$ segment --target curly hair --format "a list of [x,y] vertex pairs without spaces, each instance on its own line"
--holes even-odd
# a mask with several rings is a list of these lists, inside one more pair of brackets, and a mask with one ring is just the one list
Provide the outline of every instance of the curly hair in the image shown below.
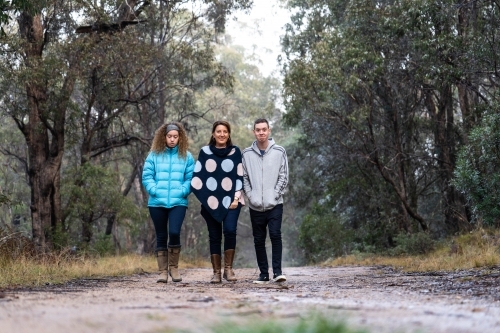
[[166,137],[167,133],[166,130],[168,125],[176,125],[179,129],[178,153],[181,157],[185,158],[187,154],[189,144],[186,132],[184,128],[181,123],[177,122],[172,122],[161,125],[156,131],[153,140],[152,145],[150,150],[151,152],[160,153],[164,152],[167,146],[166,143]]
[[217,126],[222,125],[226,127],[229,135],[226,145],[228,146],[232,146],[233,145],[232,142],[230,134],[231,134],[231,129],[230,124],[226,121],[219,120],[219,121],[214,122],[212,128],[212,134],[209,143],[209,145],[211,145],[215,146],[216,142],[215,138],[213,136],[217,127]]

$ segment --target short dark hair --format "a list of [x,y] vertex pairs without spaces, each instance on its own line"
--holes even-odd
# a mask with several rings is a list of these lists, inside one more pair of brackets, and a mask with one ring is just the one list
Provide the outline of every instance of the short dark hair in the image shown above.
[[269,126],[270,128],[268,120],[264,118],[260,118],[256,120],[255,120],[253,128],[255,129],[255,125],[259,124],[260,123],[266,123],[269,129]]
[[222,125],[226,127],[229,135],[226,145],[228,146],[232,146],[231,133],[231,128],[230,124],[226,121],[219,120],[214,122],[212,128],[212,133],[211,137],[209,141],[209,145],[211,145],[215,146],[216,142],[215,138],[213,137],[213,133],[214,133],[217,127],[217,126]]

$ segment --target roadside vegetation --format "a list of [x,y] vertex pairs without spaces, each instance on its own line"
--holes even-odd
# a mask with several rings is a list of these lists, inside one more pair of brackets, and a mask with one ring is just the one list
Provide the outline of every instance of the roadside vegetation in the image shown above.
[[433,271],[451,271],[459,269],[470,269],[496,266],[500,265],[499,251],[500,247],[500,231],[492,229],[482,229],[441,241],[435,241],[424,235],[400,237],[397,239],[398,245],[389,251],[381,253],[354,252],[348,255],[326,260],[322,264],[328,266],[357,265],[385,265],[406,271],[416,271],[420,272]]
[[[124,276],[134,274],[156,272],[156,261],[153,255],[124,254],[120,255],[95,251],[74,251],[68,249],[43,255],[37,255],[29,238],[0,229],[0,288],[35,286],[62,283],[76,279]],[[309,263],[327,266],[370,265],[383,265],[406,271],[424,272],[431,271],[453,271],[459,269],[469,269],[500,266],[500,231],[492,229],[481,229],[472,232],[440,241],[434,241],[425,235],[415,235],[396,238],[397,245],[389,251],[379,252],[363,252],[353,251],[349,254]],[[180,264],[180,268],[208,267],[208,260],[183,258]]]
[[[131,253],[119,255],[113,255],[109,253],[100,253],[94,249],[90,251],[77,251],[66,249],[41,255],[37,254],[33,249],[33,245],[30,239],[18,233],[13,233],[0,228],[0,276],[0,288],[39,286],[68,282],[75,279],[92,278],[113,277],[155,272],[157,268],[156,260],[153,255],[140,255]],[[194,259],[190,261],[181,261],[179,265],[183,268],[207,266],[208,262]]]
[[51,284],[63,283],[71,280],[85,278],[93,278],[129,275],[135,273],[152,272],[156,263],[153,256],[128,255],[101,257],[95,257],[80,255],[74,257],[66,253],[52,255],[41,259],[23,256],[13,260],[8,260],[2,259],[0,262],[0,268],[2,271],[0,278],[0,288],[11,287],[41,286]]
[[363,333],[368,331],[350,329],[342,322],[326,319],[323,315],[313,313],[307,316],[307,319],[302,319],[297,323],[292,324],[288,322],[273,320],[266,321],[256,325],[252,323],[243,325],[239,324],[225,324],[222,326],[214,328],[213,331],[219,333]]

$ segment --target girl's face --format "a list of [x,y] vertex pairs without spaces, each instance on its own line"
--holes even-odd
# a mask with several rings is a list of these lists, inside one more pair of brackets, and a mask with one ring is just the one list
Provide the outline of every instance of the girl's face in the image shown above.
[[225,146],[229,138],[229,132],[227,127],[223,125],[218,125],[212,134],[216,142],[216,146],[221,147]]
[[179,140],[179,134],[177,130],[170,130],[166,135],[166,143],[169,148],[173,148],[178,144]]

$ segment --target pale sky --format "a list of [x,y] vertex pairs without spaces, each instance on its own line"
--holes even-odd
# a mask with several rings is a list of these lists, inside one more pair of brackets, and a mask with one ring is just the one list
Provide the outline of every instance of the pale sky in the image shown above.
[[282,8],[279,0],[254,0],[254,4],[249,14],[241,12],[236,15],[237,21],[229,18],[226,31],[232,38],[232,44],[243,46],[250,54],[253,48],[262,61],[260,66],[261,72],[266,76],[270,76],[274,71],[276,76],[279,75],[279,68],[277,62],[277,57],[281,53],[280,36],[285,34],[284,26],[290,19],[290,14],[287,9]]

